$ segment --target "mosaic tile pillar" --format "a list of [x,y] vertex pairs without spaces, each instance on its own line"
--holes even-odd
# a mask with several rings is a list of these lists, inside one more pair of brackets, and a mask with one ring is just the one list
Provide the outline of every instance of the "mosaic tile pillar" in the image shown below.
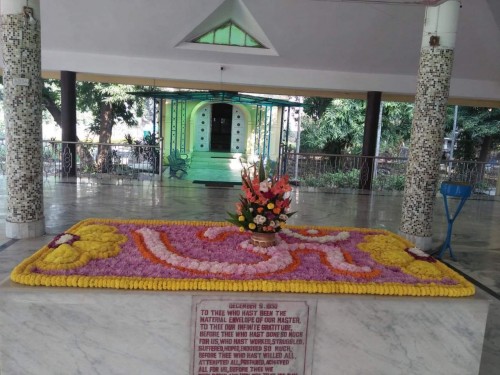
[[403,201],[400,234],[408,239],[421,249],[428,250],[432,248],[432,231],[433,211],[436,195],[446,116],[446,112],[453,61],[455,40],[460,4],[458,0],[451,0],[437,7],[430,7],[426,8],[426,14],[414,109],[407,170]]
[[43,202],[42,122],[41,94],[42,90],[41,71],[41,55],[39,11],[39,1],[2,0],[0,9],[2,26],[1,45],[4,63],[4,74],[3,78],[7,153],[6,161],[7,201],[8,211],[6,219],[6,237],[18,239],[36,237],[45,233]]

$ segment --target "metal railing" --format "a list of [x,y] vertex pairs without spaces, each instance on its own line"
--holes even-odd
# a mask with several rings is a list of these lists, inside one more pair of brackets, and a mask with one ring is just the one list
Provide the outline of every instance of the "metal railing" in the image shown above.
[[[142,180],[162,178],[161,150],[159,146],[144,145],[77,142],[43,141],[43,165],[45,178],[54,177],[69,177],[73,169],[77,178],[116,179]],[[407,159],[395,157],[367,157],[352,155],[343,155],[300,153],[290,153],[285,155],[282,164],[292,179],[304,186],[334,189],[358,189],[367,185],[371,178],[371,191],[402,191],[404,187]],[[440,163],[439,181],[458,181],[472,185],[474,195],[500,195],[499,178],[500,167],[498,162],[493,163],[453,160]],[[5,174],[6,147],[3,141],[0,145],[0,174]]]
[[88,178],[93,177],[99,179],[125,179],[136,180],[161,178],[162,170],[161,166],[160,147],[149,145],[93,143],[84,142],[43,141],[43,166],[45,178],[52,177],[69,177]]
[[[369,180],[371,175],[371,190],[378,191],[403,191],[404,187],[407,162],[407,158],[391,157],[370,157],[350,155],[315,154],[305,153],[289,153],[285,158],[286,172],[302,186],[336,189],[340,188],[353,189],[358,189],[363,186],[369,186]],[[499,163],[490,163],[454,160],[455,161],[444,161],[440,164],[439,177],[439,184],[443,181],[458,181],[472,185],[474,194],[479,195],[495,195],[498,184],[499,174]]]

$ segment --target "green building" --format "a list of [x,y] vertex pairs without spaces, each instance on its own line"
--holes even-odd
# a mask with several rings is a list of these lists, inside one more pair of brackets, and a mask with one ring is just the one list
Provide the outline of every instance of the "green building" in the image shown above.
[[154,92],[136,93],[134,95],[155,98],[155,128],[160,138],[164,164],[171,164],[174,157],[190,158],[191,164],[187,178],[194,180],[236,182],[240,180],[240,159],[253,160],[259,156],[283,166],[280,162],[287,149],[290,126],[291,108],[302,104],[285,100],[249,95],[226,91],[181,91],[177,92]]

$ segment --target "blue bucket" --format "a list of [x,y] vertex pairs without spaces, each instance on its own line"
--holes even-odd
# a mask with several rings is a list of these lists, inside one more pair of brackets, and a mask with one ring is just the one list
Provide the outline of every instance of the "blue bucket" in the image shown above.
[[458,183],[447,182],[443,182],[441,185],[440,190],[441,194],[448,196],[460,197],[464,198],[470,196],[472,192],[472,186],[470,185]]

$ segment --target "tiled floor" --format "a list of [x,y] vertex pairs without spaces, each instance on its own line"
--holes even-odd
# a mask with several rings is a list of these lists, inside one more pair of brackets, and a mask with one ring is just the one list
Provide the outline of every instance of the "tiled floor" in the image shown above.
[[[6,278],[13,267],[20,261],[46,243],[55,235],[63,231],[80,220],[91,217],[173,219],[225,221],[227,211],[232,211],[239,194],[239,187],[229,188],[214,188],[185,181],[171,180],[161,183],[157,182],[101,181],[97,182],[56,180],[48,179],[44,186],[44,201],[47,235],[39,238],[18,241],[5,238],[6,195],[5,182],[0,180],[0,218],[0,280]],[[445,261],[483,285],[485,289],[477,288],[477,294],[492,301],[488,320],[480,374],[485,375],[495,374],[500,366],[500,256],[500,200],[468,200],[455,224],[452,244],[458,260],[454,262],[445,257]],[[401,195],[362,195],[345,193],[319,192],[296,188],[293,195],[293,208],[299,212],[291,219],[291,224],[307,224],[383,228],[396,232],[400,223]],[[437,249],[446,235],[446,221],[441,197],[436,197],[434,229],[434,244]]]

